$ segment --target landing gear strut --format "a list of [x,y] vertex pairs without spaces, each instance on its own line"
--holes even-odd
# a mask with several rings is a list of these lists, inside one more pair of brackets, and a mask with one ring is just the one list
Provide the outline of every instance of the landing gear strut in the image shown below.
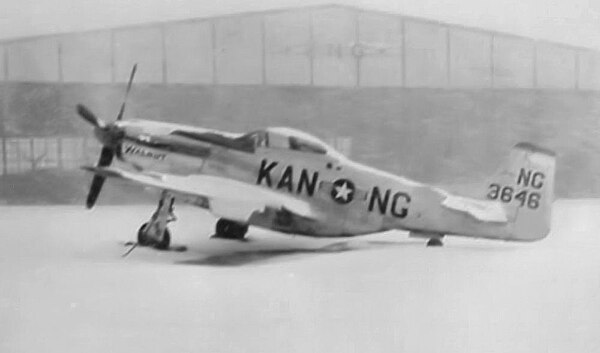
[[238,240],[243,240],[246,234],[248,229],[248,225],[221,218],[217,221],[215,229],[216,231],[214,237],[218,238]]
[[156,210],[151,217],[149,221],[145,223],[139,228],[137,238],[138,245],[143,246],[151,246],[160,250],[165,250],[169,249],[171,237],[167,224],[177,219],[173,212],[173,206],[175,199],[173,195],[166,191],[163,191]]

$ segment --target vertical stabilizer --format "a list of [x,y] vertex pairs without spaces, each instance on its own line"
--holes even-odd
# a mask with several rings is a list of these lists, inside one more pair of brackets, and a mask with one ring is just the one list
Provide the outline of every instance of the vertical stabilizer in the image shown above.
[[532,241],[542,239],[550,232],[551,212],[554,195],[554,185],[556,161],[555,152],[527,143],[518,143],[512,150],[507,164],[488,183],[486,191],[486,198],[490,200],[496,200],[504,204],[512,227],[511,234],[511,240]]

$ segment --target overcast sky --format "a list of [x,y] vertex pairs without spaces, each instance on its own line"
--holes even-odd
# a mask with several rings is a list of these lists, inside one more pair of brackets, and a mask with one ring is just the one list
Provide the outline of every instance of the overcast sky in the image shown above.
[[168,20],[211,16],[220,14],[318,4],[336,3],[371,8],[454,23],[518,34],[535,38],[600,49],[600,0],[340,0],[336,1],[316,0],[48,0],[0,0],[0,38],[10,38],[43,34],[60,33]]

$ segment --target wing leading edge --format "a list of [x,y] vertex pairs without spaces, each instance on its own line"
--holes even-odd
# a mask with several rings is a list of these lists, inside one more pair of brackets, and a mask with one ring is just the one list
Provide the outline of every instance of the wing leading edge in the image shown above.
[[87,167],[82,168],[100,176],[123,179],[162,190],[166,190],[185,197],[198,198],[204,198],[208,200],[208,209],[217,216],[241,222],[247,223],[253,213],[262,211],[266,208],[286,210],[299,216],[316,220],[320,215],[309,203],[284,194],[278,193],[245,183],[220,177],[204,175],[179,176],[168,174],[131,172],[116,168],[108,167]]

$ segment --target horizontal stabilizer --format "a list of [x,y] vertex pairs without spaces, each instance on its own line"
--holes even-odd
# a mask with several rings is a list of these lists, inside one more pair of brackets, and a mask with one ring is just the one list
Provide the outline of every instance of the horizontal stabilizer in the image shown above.
[[466,213],[478,220],[484,222],[507,222],[508,220],[505,210],[500,203],[491,201],[474,199],[458,196],[448,195],[442,203],[443,206],[453,210]]

